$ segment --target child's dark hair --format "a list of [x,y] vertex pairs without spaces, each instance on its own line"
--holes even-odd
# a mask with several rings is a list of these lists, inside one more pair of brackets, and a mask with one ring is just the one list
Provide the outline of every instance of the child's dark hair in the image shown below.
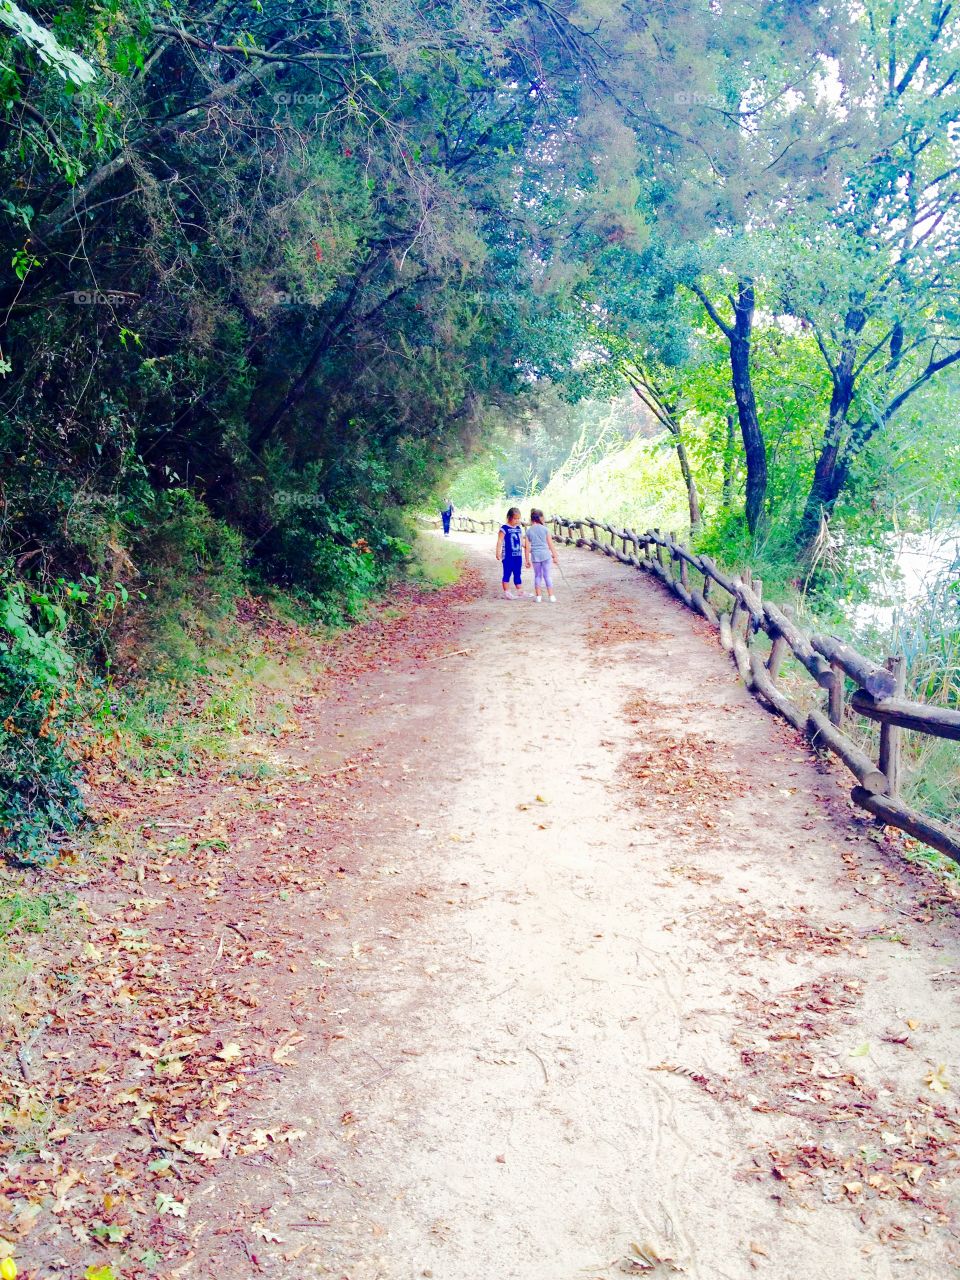
[[542,510],[533,507],[530,514],[531,522],[542,524],[544,521],[544,514]]
[[513,516],[521,517],[521,513],[520,509],[516,507],[511,507],[507,513],[507,518],[508,522]]

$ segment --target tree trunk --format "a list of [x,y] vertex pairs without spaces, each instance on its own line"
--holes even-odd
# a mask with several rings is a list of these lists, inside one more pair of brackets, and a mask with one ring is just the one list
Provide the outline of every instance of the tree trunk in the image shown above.
[[735,324],[728,332],[733,388],[744,447],[747,472],[745,512],[747,524],[751,534],[757,534],[764,522],[764,509],[768,480],[765,442],[760,428],[750,369],[751,337],[755,302],[753,286],[741,281],[735,301]]
[[816,463],[814,475],[805,505],[798,533],[798,546],[809,549],[817,537],[822,517],[831,513],[845,481],[846,469],[840,462],[841,437],[850,401],[834,410],[835,391],[832,400],[828,427]]
[[624,368],[625,377],[640,400],[653,414],[656,419],[672,436],[687,494],[691,534],[696,534],[701,527],[702,519],[699,495],[677,417],[677,405],[661,394],[648,373],[636,365],[632,368]]
[[700,529],[702,521],[699,496],[689,459],[679,426],[675,425],[672,431],[677,456],[687,492],[691,534],[696,534]]
[[723,474],[721,506],[723,510],[728,511],[732,505],[733,495],[735,440],[733,415],[729,413],[726,416],[726,437],[723,458]]
[[844,434],[856,387],[855,365],[860,336],[866,321],[865,313],[854,306],[845,315],[845,334],[836,365],[831,365],[832,391],[827,425],[798,532],[797,541],[800,548],[809,549],[817,537],[823,515],[831,513],[845,483],[849,467],[842,457]]
[[734,309],[733,325],[724,320],[702,288],[696,283],[689,286],[703,304],[709,316],[724,335],[729,345],[733,390],[744,447],[747,472],[745,514],[750,534],[756,534],[762,527],[765,516],[765,503],[768,479],[765,442],[760,428],[750,369],[752,327],[755,305],[754,289],[750,280],[740,280],[738,284],[736,297],[729,297]]

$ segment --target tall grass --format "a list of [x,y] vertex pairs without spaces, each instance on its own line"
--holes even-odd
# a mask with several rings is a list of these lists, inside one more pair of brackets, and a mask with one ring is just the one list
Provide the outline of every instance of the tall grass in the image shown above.
[[577,442],[566,460],[541,490],[531,486],[521,495],[472,506],[469,513],[479,519],[503,519],[508,506],[519,505],[526,516],[529,505],[537,505],[546,512],[572,516],[592,515],[640,529],[653,526],[681,530],[688,520],[685,490],[675,452],[666,433],[656,437],[636,437],[624,444],[620,436],[602,436],[591,443]]
[[[922,701],[960,709],[960,584],[953,570],[941,578],[916,605],[895,615],[891,651],[904,654],[907,666],[907,695]],[[909,796],[917,806],[940,817],[954,820],[960,812],[960,743],[914,734],[906,734],[910,773],[907,788]]]
[[613,522],[638,528],[654,527],[683,529],[688,519],[684,486],[675,452],[666,436],[651,438],[636,437],[622,447],[598,457],[595,452],[588,452],[583,457],[573,454],[536,497],[536,503],[546,511],[575,516],[589,514]]
[[955,708],[960,707],[960,584],[950,574],[934,585],[927,596],[908,612],[896,615],[893,636],[895,650],[905,655],[908,667],[908,684],[916,696],[924,700]]

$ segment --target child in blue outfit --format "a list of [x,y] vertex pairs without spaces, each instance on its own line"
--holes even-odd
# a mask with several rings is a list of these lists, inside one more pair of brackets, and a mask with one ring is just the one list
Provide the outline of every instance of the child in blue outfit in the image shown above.
[[497,559],[503,562],[502,586],[505,599],[514,599],[510,586],[511,577],[515,585],[517,597],[522,597],[523,534],[520,509],[513,507],[508,510],[506,523],[499,528],[496,549]]

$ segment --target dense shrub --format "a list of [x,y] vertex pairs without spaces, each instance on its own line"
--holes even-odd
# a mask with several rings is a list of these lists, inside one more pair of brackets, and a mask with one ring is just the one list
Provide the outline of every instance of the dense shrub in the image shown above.
[[71,749],[79,707],[74,693],[75,664],[63,641],[68,619],[63,605],[40,593],[29,593],[22,583],[7,583],[0,594],[0,837],[11,859],[27,863],[43,861],[51,853],[50,832],[71,830],[82,816],[77,764]]

